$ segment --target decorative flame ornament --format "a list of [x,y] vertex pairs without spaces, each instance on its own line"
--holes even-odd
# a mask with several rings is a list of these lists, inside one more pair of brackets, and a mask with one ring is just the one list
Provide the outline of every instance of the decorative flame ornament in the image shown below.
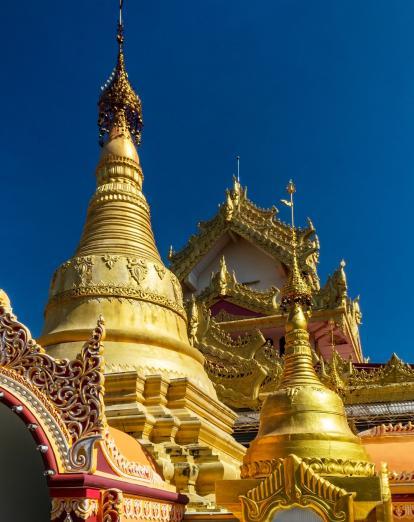
[[121,117],[135,144],[139,145],[141,138],[141,132],[143,127],[142,104],[140,99],[133,89],[129,81],[126,69],[123,50],[124,38],[124,28],[122,16],[123,1],[120,1],[120,13],[117,31],[118,53],[118,57],[116,66],[108,80],[102,88],[102,93],[98,102],[99,113],[98,120],[100,145],[103,146],[105,142],[105,138]]

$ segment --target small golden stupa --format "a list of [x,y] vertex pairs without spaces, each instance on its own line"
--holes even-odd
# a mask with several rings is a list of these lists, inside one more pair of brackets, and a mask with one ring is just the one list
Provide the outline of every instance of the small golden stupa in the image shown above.
[[[322,520],[366,520],[369,512],[371,518],[377,509],[381,520],[390,520],[390,494],[385,470],[381,477],[375,474],[375,470],[358,436],[353,433],[348,424],[343,403],[338,394],[324,385],[317,376],[312,361],[312,352],[309,340],[307,315],[312,301],[311,292],[298,267],[293,212],[293,200],[294,186],[291,181],[287,188],[291,200],[286,202],[292,211],[293,266],[281,295],[281,304],[288,313],[285,329],[285,360],[282,379],[278,389],[267,397],[261,410],[259,432],[246,453],[241,470],[241,481],[221,481],[216,484],[217,502],[232,510],[237,517],[244,521],[270,521],[278,510],[310,507]],[[293,512],[287,520],[302,520],[301,516]]]

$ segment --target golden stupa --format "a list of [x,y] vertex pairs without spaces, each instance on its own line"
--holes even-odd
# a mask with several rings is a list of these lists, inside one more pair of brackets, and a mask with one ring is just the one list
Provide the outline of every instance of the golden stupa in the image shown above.
[[51,283],[49,299],[45,313],[45,323],[40,341],[54,357],[73,357],[79,350],[100,313],[105,315],[107,327],[105,354],[108,372],[130,369],[137,369],[145,374],[162,373],[171,377],[187,377],[206,393],[215,396],[214,389],[203,368],[203,356],[188,342],[186,316],[183,306],[181,286],[175,275],[166,268],[159,255],[151,228],[149,207],[142,190],[143,174],[136,146],[140,142],[142,126],[141,101],[132,88],[125,68],[123,48],[122,29],[118,34],[119,51],[117,64],[99,99],[99,122],[102,150],[96,171],[97,189],[90,202],[83,234],[74,256],[58,268]]
[[189,341],[181,286],[176,276],[163,264],[155,243],[150,220],[150,209],[142,190],[143,174],[136,146],[140,143],[142,127],[141,101],[132,88],[124,66],[122,9],[117,35],[119,48],[117,64],[99,99],[99,124],[102,149],[96,172],[97,188],[90,202],[82,236],[74,256],[59,267],[53,276],[42,335],[39,341],[55,358],[75,357],[101,313],[105,317],[106,329],[105,351],[106,391],[106,412],[111,425],[134,436],[153,454],[163,471],[164,478],[172,483],[178,491],[188,494],[193,504],[202,506],[214,499],[214,482],[218,479],[239,476],[240,463],[246,450],[231,436],[236,414],[217,399],[217,394],[204,368],[204,357]]
[[[323,384],[317,375],[314,368],[308,330],[307,311],[311,303],[311,291],[301,274],[297,263],[295,230],[292,225],[294,257],[292,269],[281,293],[281,304],[289,312],[285,328],[285,361],[281,384],[277,390],[268,396],[262,407],[258,435],[251,444],[245,457],[242,475],[247,476],[265,476],[266,466],[260,466],[260,462],[266,462],[293,454],[301,458],[321,458],[330,459],[339,457],[345,461],[368,463],[369,459],[359,439],[351,430],[347,421],[344,405],[339,395]],[[288,203],[292,210],[292,224],[293,225],[293,202],[294,184],[290,182],[287,188],[291,198]]]
[[287,188],[291,200],[286,202],[292,211],[293,266],[281,294],[281,304],[288,313],[285,329],[285,361],[281,383],[276,391],[266,398],[260,414],[260,425],[256,439],[252,441],[243,461],[240,480],[219,481],[216,485],[217,502],[231,510],[242,522],[272,522],[277,511],[292,510],[285,520],[302,520],[302,516],[297,513],[297,509],[313,511],[314,517],[308,520],[341,520],[349,522],[356,520],[392,520],[390,512],[391,501],[386,468],[378,475],[358,436],[353,433],[348,424],[343,403],[338,394],[324,385],[317,376],[312,361],[312,352],[309,340],[307,315],[312,301],[311,291],[298,268],[293,211],[294,184],[290,182]]

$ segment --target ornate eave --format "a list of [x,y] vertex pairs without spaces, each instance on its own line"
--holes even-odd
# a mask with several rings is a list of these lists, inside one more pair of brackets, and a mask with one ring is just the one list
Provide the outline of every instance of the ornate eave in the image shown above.
[[[38,444],[37,449],[42,455],[51,498],[51,520],[72,520],[71,515],[83,520],[110,519],[116,522],[123,520],[138,519],[144,508],[151,519],[179,522],[183,517],[187,497],[176,493],[174,486],[165,483],[151,457],[147,455],[138,442],[126,435],[121,443],[118,431],[110,428],[106,420],[104,400],[104,365],[102,341],[105,333],[102,318],[77,357],[73,360],[53,358],[33,339],[29,331],[11,312],[10,302],[0,292],[0,401],[22,419]],[[131,454],[137,455],[137,462],[124,455],[119,443],[127,445]]]
[[[209,285],[195,299],[208,309],[212,309],[216,304],[220,311],[214,315],[215,321],[220,323],[221,328],[227,333],[232,334],[242,332],[250,333],[259,330],[284,326],[285,316],[281,307],[280,290],[274,287],[266,291],[258,291],[238,282],[234,273],[229,273],[223,256],[220,263],[220,268],[212,277]],[[329,342],[329,321],[334,321],[336,340],[347,346],[347,350],[352,352],[354,361],[362,362],[363,358],[359,334],[359,327],[362,317],[359,305],[359,298],[353,300],[348,295],[343,261],[340,266],[329,278],[325,286],[314,292],[312,298],[314,311],[310,319],[315,337],[322,342]],[[221,303],[229,303],[240,308],[241,313],[233,314],[223,309]]]
[[[288,267],[293,265],[292,228],[277,218],[277,208],[265,209],[260,208],[247,198],[247,188],[242,188],[236,179],[232,190],[226,190],[226,201],[221,205],[215,217],[210,220],[198,223],[198,233],[191,236],[186,246],[178,252],[170,254],[171,268],[178,278],[183,281],[219,238],[228,232],[237,234],[281,262]],[[309,281],[314,289],[319,288],[319,280],[316,269],[319,252],[319,242],[310,219],[307,229],[296,228],[296,235],[298,243],[297,252],[300,269],[308,274]]]
[[290,455],[284,459],[280,459],[271,475],[240,497],[243,520],[247,522],[253,522],[259,520],[272,520],[271,516],[278,510],[288,509],[288,507],[295,506],[311,509],[325,520],[336,521],[353,520],[353,500],[355,494],[335,485],[319,475],[306,463],[294,455]]
[[[281,313],[277,315],[236,320],[218,323],[211,315],[205,304],[194,299],[189,308],[189,336],[192,342],[204,355],[206,370],[215,387],[220,399],[230,406],[238,409],[259,407],[268,393],[272,393],[278,387],[283,368],[283,359],[273,347],[266,343],[261,331],[267,327],[281,326],[286,319]],[[321,379],[330,387],[341,394],[347,406],[390,401],[409,401],[414,399],[414,368],[404,363],[394,354],[386,365],[372,365],[343,359],[335,348],[330,362],[320,359],[318,370]],[[325,322],[333,318],[338,328],[352,328],[345,308],[341,307],[336,310],[314,311],[310,321]],[[229,334],[246,330],[250,333],[235,337]]]
[[222,257],[220,264],[220,270],[212,276],[210,283],[197,297],[197,301],[202,302],[208,309],[220,299],[224,299],[248,310],[267,315],[277,310],[279,306],[277,299],[279,292],[279,288],[273,287],[266,291],[258,291],[238,282],[235,273],[230,273],[227,268],[224,257]]

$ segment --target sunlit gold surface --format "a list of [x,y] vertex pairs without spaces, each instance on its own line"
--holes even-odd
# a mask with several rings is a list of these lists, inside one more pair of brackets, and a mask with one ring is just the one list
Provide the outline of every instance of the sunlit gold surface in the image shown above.
[[118,32],[120,47],[117,66],[99,101],[99,124],[103,147],[96,171],[97,189],[90,202],[83,234],[74,256],[58,268],[52,280],[41,342],[55,357],[70,357],[76,354],[98,315],[104,314],[106,327],[105,358],[107,378],[105,405],[109,423],[139,439],[153,455],[168,481],[179,491],[188,494],[192,502],[202,506],[214,499],[214,481],[223,478],[236,478],[245,449],[231,435],[236,414],[218,400],[215,390],[203,366],[205,357],[189,341],[181,286],[176,276],[164,266],[157,249],[151,227],[149,206],[142,191],[143,174],[135,144],[139,143],[142,126],[141,105],[128,80],[124,65],[122,45],[122,34]]
[[244,470],[245,474],[254,469],[250,464],[259,461],[267,461],[293,453],[302,458],[318,457],[323,458],[340,458],[346,460],[367,462],[368,458],[358,438],[351,431],[348,425],[343,404],[339,396],[321,383],[313,368],[311,351],[308,338],[306,317],[300,305],[296,304],[291,308],[286,327],[286,348],[285,363],[280,388],[266,399],[261,412],[259,432],[257,438],[252,442],[244,460]]
[[[358,437],[353,434],[347,422],[344,406],[340,397],[321,382],[315,372],[312,359],[312,355],[307,328],[307,312],[303,310],[310,304],[310,289],[301,276],[296,259],[296,247],[295,230],[292,225],[292,238],[294,249],[294,259],[293,266],[286,283],[282,290],[282,305],[289,310],[285,328],[286,346],[284,366],[280,385],[277,391],[268,396],[261,411],[259,431],[257,437],[251,444],[245,458],[242,472],[243,476],[260,476],[262,470],[251,465],[256,462],[268,462],[274,459],[286,457],[292,453],[302,458],[340,458],[346,460],[368,462],[368,457]],[[293,209],[292,192],[290,205]]]
[[103,148],[96,174],[98,187],[90,203],[84,231],[75,256],[58,269],[52,281],[49,303],[46,309],[44,330],[40,342],[56,357],[73,356],[78,352],[85,335],[99,313],[105,314],[107,325],[106,361],[108,371],[139,369],[145,374],[160,372],[171,377],[188,377],[209,394],[215,395],[213,387],[202,367],[203,357],[188,341],[185,314],[182,303],[181,287],[176,277],[163,264],[156,247],[151,227],[149,207],[141,190],[143,176],[138,157],[123,111],[116,115],[108,140]]
[[[218,212],[211,220],[199,222],[197,234],[191,236],[186,246],[178,252],[170,251],[171,268],[180,280],[184,282],[188,275],[221,236],[227,232],[232,232],[246,239],[288,267],[292,265],[293,258],[291,228],[277,217],[277,208],[264,209],[257,206],[247,195],[247,187],[242,187],[235,177],[233,188],[226,191],[226,201],[219,206]],[[319,255],[319,241],[312,223],[309,219],[308,226],[302,229],[296,228],[298,265],[308,273],[308,281],[314,291],[319,289],[319,279],[316,268]]]
[[[313,510],[324,520],[339,520],[346,522],[357,520],[371,520],[392,521],[390,492],[386,473],[377,474],[358,437],[354,435],[348,425],[342,400],[336,393],[325,386],[315,373],[307,328],[308,309],[311,303],[309,287],[303,279],[295,258],[293,266],[281,293],[281,304],[288,312],[285,328],[286,345],[283,370],[278,389],[267,397],[261,411],[259,432],[247,451],[241,471],[241,480],[220,481],[216,485],[217,502],[229,508],[243,522],[273,522],[276,511],[302,506]],[[293,191],[291,185],[288,189],[291,199],[287,204],[292,207],[292,219],[293,251],[296,258],[293,222]]]

